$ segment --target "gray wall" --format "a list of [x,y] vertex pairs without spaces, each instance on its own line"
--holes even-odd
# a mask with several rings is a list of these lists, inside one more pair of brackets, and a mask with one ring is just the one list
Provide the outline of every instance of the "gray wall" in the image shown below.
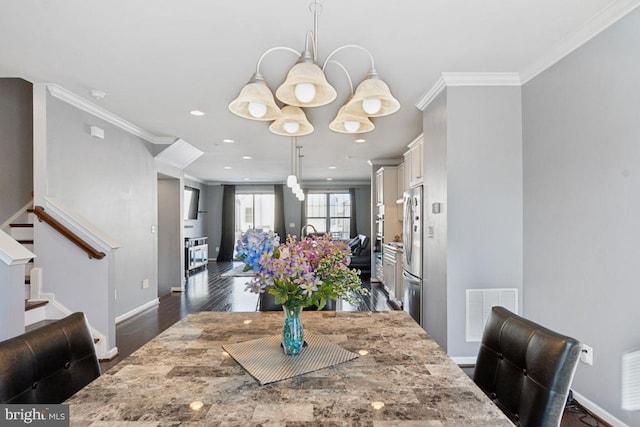
[[[428,106],[424,113],[423,125],[424,153],[424,181],[423,206],[424,210],[425,226],[434,228],[433,238],[428,238],[426,234],[423,235],[423,321],[425,330],[447,351],[447,201],[447,96],[446,89]],[[442,214],[432,215],[430,209],[431,203],[442,203]]]
[[21,79],[13,78],[2,78],[0,82],[0,224],[6,221],[32,200],[33,182],[33,105],[32,84]]
[[[424,161],[426,173],[424,215],[427,227],[423,228],[425,293],[423,299],[427,329],[433,329],[434,336],[452,357],[475,357],[479,347],[478,342],[466,342],[466,289],[517,288],[521,300],[523,283],[522,260],[522,150],[521,87],[486,87],[448,87],[426,110],[423,124],[425,139]],[[431,205],[435,202],[443,203],[443,213],[431,214]],[[428,227],[433,227],[433,238],[428,237]]]
[[520,87],[452,87],[447,89],[447,172],[448,207],[447,212],[448,252],[447,293],[448,317],[448,352],[453,356],[476,356],[479,343],[467,343],[465,337],[466,315],[466,288],[518,288],[521,308],[523,282],[522,237],[523,208],[522,193],[522,123]]
[[[116,317],[157,298],[157,234],[152,234],[151,226],[157,224],[157,174],[149,143],[47,94],[47,195],[55,197],[79,213],[123,246],[116,251],[115,273],[117,297],[116,304]],[[89,130],[91,124],[104,128],[105,136],[103,140],[90,137]],[[150,285],[146,290],[141,287],[143,279],[149,279]],[[74,266],[60,265],[59,269],[72,270]]]
[[184,246],[180,239],[180,228],[182,224],[182,217],[180,213],[180,200],[182,196],[180,184],[180,179],[172,178],[158,178],[158,296],[162,296],[170,293],[172,287],[180,287],[182,279],[181,268],[181,252]]
[[524,245],[525,313],[531,318],[559,331],[573,336],[594,348],[594,366],[579,364],[572,388],[629,425],[640,425],[640,411],[629,412],[621,409],[621,357],[623,352],[640,347],[639,279],[640,275],[640,226],[640,83],[640,8],[636,10],[616,24],[528,83],[523,86],[524,174]]

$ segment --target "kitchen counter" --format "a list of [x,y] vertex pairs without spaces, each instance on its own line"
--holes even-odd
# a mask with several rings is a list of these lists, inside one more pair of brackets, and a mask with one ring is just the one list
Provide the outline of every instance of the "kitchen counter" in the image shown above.
[[323,336],[347,350],[361,353],[357,359],[262,387],[222,350],[222,345],[256,339],[280,333],[284,315],[279,312],[203,312],[188,315],[101,376],[66,402],[70,405],[71,426],[111,425],[123,421],[129,425],[164,426],[185,424],[202,426],[221,425],[259,426],[311,425],[416,426],[508,426],[512,424],[502,413],[425,332],[403,311],[388,312],[303,312],[302,319],[306,331]]

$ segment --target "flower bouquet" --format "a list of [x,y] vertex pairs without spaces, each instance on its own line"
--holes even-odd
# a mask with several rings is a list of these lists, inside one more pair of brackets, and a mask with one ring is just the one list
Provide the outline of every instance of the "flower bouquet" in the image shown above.
[[283,331],[283,344],[286,354],[297,354],[303,346],[303,331],[299,316],[302,308],[316,305],[318,310],[324,308],[328,300],[335,300],[341,298],[350,303],[354,304],[358,302],[361,296],[368,295],[369,291],[363,287],[359,276],[359,272],[348,267],[350,250],[347,244],[341,241],[332,240],[329,234],[297,241],[295,237],[289,236],[284,244],[276,245],[273,234],[253,232],[238,242],[237,254],[246,264],[245,271],[252,270],[256,273],[253,278],[247,285],[247,289],[255,293],[267,292],[275,297],[276,303],[282,304],[286,316]]

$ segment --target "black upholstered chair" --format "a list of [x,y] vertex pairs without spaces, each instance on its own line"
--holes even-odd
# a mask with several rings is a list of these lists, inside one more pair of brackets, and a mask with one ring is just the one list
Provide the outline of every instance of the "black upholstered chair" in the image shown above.
[[474,374],[474,381],[500,408],[516,425],[525,427],[542,426],[559,426],[562,415],[581,350],[581,345],[577,340],[554,332],[519,316],[502,307],[493,307],[485,328]]
[[84,313],[75,313],[62,319],[16,337],[0,342],[0,403],[61,403],[102,374],[96,354],[93,339],[87,324]]
[[[258,307],[259,311],[282,311],[282,305],[275,302],[275,297],[267,292],[264,292],[259,295]],[[328,300],[327,303],[323,309],[323,311],[336,311],[336,304],[334,300]],[[303,310],[316,310],[316,306],[312,306],[311,307],[307,307]]]

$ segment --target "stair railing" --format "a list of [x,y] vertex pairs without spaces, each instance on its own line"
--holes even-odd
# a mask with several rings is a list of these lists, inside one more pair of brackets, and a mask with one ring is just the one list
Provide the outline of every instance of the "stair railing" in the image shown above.
[[54,218],[49,215],[42,206],[35,206],[32,212],[36,215],[40,222],[45,222],[85,252],[87,253],[90,259],[101,259],[105,257],[105,253],[97,250],[84,240]]

